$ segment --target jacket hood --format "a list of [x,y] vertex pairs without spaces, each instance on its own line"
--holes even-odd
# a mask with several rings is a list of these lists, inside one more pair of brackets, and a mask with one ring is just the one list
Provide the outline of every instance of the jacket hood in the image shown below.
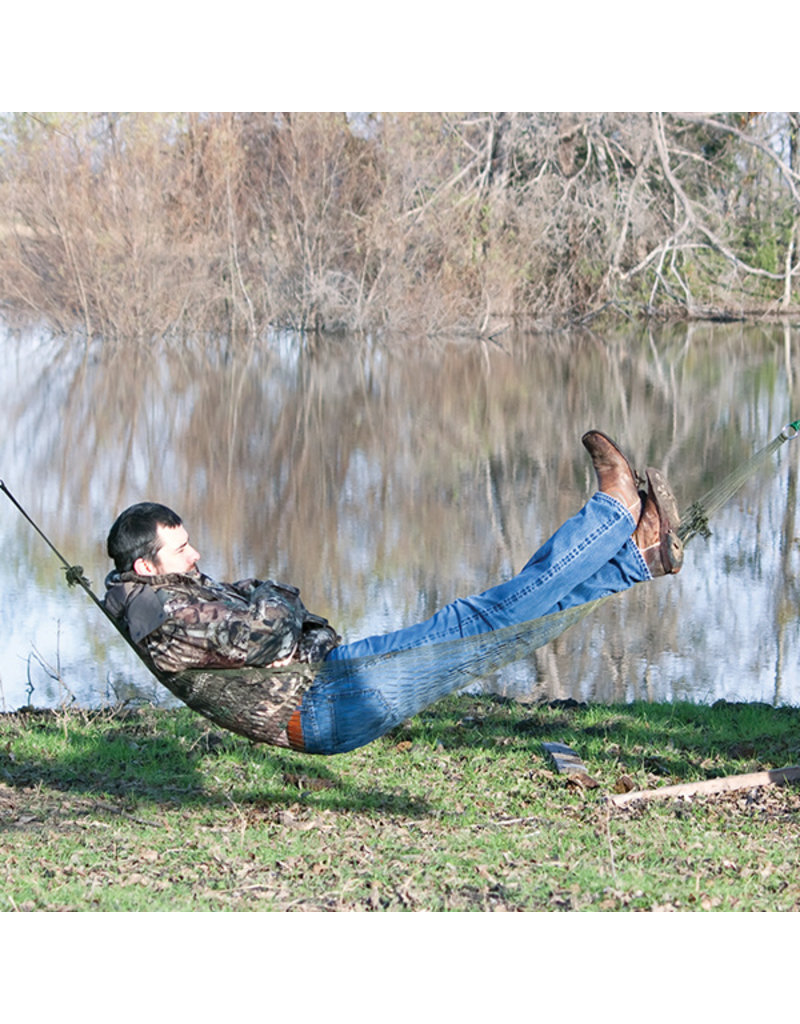
[[151,584],[158,581],[163,583],[169,577],[142,577],[132,572],[124,573],[113,571],[105,579],[106,591],[103,603],[108,612],[117,620],[121,620],[126,627],[132,641],[136,643],[161,626],[166,619],[160,588]]

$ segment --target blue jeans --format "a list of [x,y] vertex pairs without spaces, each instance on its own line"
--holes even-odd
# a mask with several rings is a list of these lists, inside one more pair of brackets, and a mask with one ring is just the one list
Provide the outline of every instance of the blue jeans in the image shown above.
[[535,554],[515,577],[474,596],[456,599],[423,622],[387,634],[372,636],[332,649],[312,686],[305,694],[300,710],[304,749],[307,753],[332,754],[347,751],[371,742],[439,698],[463,685],[463,679],[454,673],[442,672],[438,690],[425,689],[424,696],[393,678],[390,664],[380,662],[380,656],[520,624],[630,588],[632,584],[652,578],[631,534],[636,526],[632,516],[619,501],[598,491],[577,514],[565,522]]

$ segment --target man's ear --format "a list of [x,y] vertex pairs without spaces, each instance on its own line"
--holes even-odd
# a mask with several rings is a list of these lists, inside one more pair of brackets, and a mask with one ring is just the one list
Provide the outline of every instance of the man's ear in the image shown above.
[[133,564],[133,570],[137,575],[144,576],[155,576],[159,574],[157,569],[151,561],[142,557],[138,557]]

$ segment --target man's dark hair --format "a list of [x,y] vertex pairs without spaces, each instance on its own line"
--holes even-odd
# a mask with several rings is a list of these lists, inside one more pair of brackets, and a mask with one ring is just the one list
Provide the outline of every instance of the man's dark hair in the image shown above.
[[142,502],[126,508],[118,517],[110,529],[107,540],[107,551],[119,572],[130,572],[137,559],[141,557],[155,564],[161,545],[157,532],[158,525],[172,529],[183,524],[179,515],[166,506],[152,502]]

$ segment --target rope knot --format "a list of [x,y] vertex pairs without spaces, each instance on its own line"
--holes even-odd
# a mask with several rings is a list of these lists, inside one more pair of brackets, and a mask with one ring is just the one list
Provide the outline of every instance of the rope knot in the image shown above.
[[69,587],[73,587],[77,584],[89,588],[91,585],[89,579],[83,573],[83,566],[79,565],[74,565],[65,567],[66,580]]

